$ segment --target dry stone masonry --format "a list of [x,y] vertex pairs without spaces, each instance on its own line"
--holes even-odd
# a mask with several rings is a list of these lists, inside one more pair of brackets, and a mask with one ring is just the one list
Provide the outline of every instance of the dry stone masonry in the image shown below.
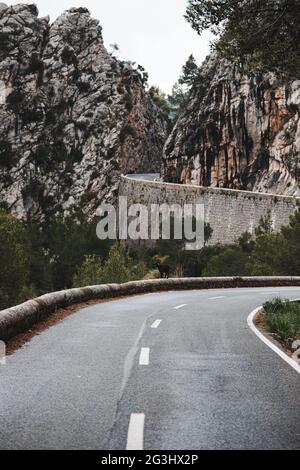
[[277,232],[282,225],[288,225],[290,217],[300,205],[300,198],[288,196],[277,196],[269,194],[235,190],[156,182],[136,180],[122,177],[120,188],[120,195],[128,197],[128,204],[140,203],[149,206],[153,204],[178,204],[182,206],[186,204],[204,204],[205,212],[205,219],[210,225],[213,230],[213,234],[209,244],[219,243],[226,244],[234,243],[246,231],[253,234],[262,216],[267,216],[270,212],[273,228]]

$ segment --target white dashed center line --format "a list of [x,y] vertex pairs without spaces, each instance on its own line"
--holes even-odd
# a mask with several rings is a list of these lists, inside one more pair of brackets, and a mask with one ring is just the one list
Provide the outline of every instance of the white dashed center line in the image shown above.
[[183,307],[187,306],[187,304],[184,304],[176,306],[173,308],[177,310],[178,309],[184,308]]
[[145,415],[142,413],[132,413],[130,417],[129,427],[128,431],[127,440],[126,450],[143,450],[144,438],[144,429]]
[[226,296],[218,296],[216,297],[211,297],[207,299],[209,300],[214,300],[226,298]]
[[139,365],[149,365],[149,358],[150,348],[141,348],[140,356],[139,361]]
[[151,328],[155,329],[158,328],[158,327],[162,321],[162,320],[159,319],[155,321],[154,322],[151,326]]

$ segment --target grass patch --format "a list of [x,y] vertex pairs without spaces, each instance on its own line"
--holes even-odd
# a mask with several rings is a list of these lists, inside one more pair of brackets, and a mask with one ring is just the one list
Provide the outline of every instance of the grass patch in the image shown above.
[[263,306],[265,313],[265,323],[268,330],[273,333],[282,341],[287,344],[300,336],[300,303],[292,302],[286,299],[276,298],[271,301],[266,302]]

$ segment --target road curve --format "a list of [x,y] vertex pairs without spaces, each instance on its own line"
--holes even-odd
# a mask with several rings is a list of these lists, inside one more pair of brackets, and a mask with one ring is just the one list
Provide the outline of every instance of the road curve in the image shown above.
[[149,173],[145,174],[128,174],[127,173],[126,178],[133,179],[149,181],[154,181],[160,179],[160,174],[158,173]]
[[35,337],[23,347],[7,358],[6,365],[0,365],[0,449],[131,449],[138,448],[162,450],[191,449],[300,449],[300,375],[263,343],[248,327],[247,318],[250,312],[266,300],[279,295],[288,298],[300,297],[300,288],[273,288],[233,289],[169,292],[132,297],[103,303],[85,308]]

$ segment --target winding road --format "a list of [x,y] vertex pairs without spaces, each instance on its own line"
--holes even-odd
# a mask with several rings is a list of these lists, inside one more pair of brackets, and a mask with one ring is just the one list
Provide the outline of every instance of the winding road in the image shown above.
[[266,300],[279,295],[290,299],[300,297],[300,288],[215,289],[213,290],[168,292],[124,298],[86,307],[43,332],[6,359],[6,365],[0,365],[0,449],[146,449],[165,450],[188,449],[300,449],[300,375],[277,355],[252,332],[247,324],[247,318],[250,312]]

